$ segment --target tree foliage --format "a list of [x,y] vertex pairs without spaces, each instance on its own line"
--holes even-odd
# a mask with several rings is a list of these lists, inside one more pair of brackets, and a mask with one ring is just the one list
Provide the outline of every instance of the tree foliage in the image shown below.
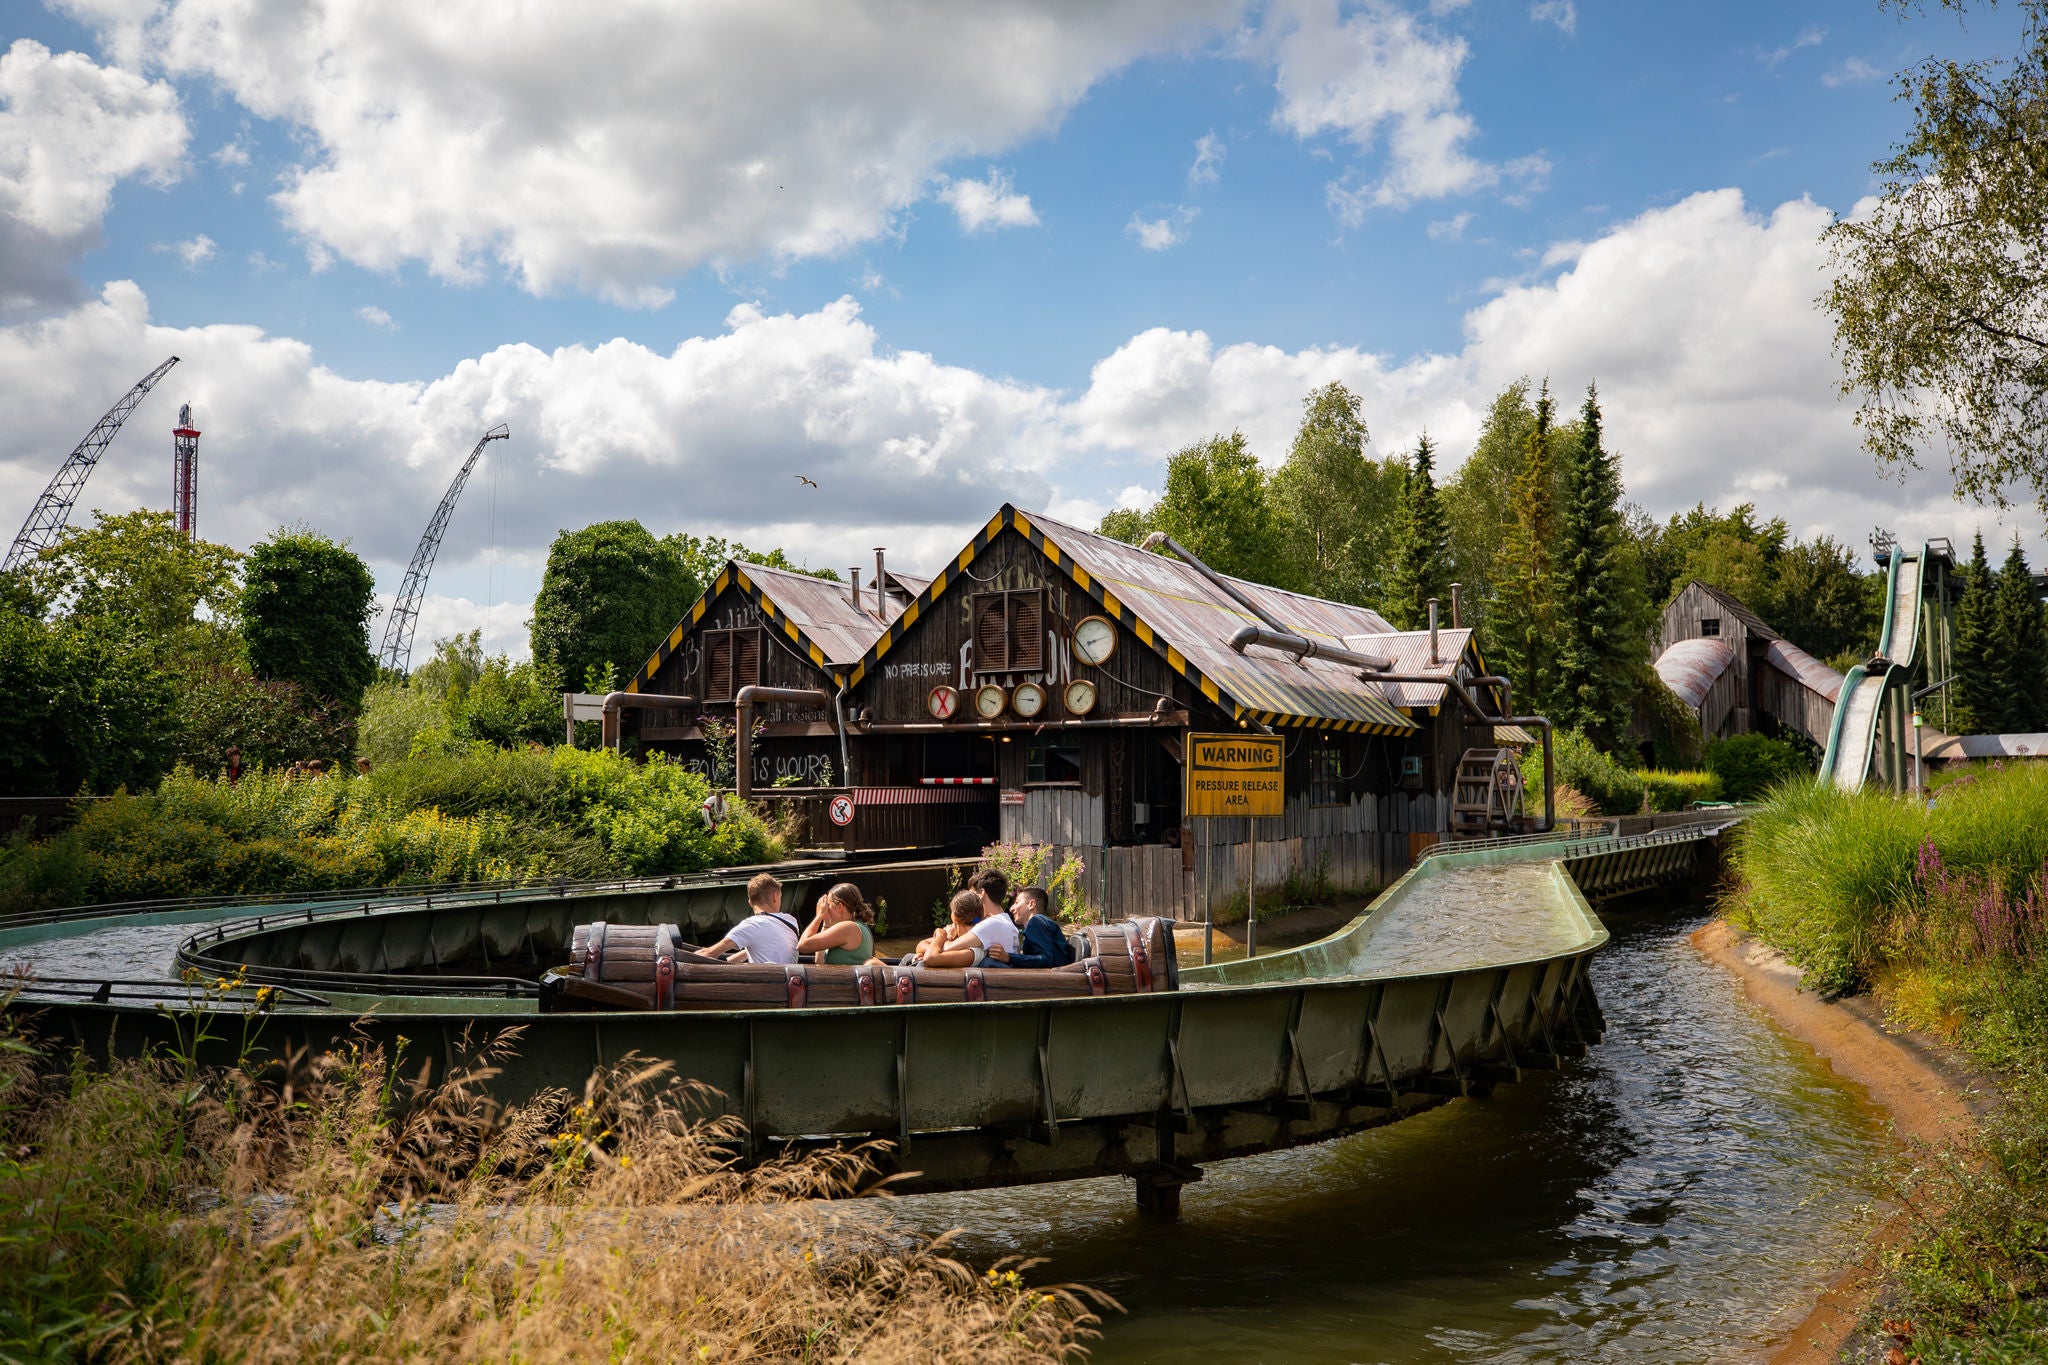
[[376,662],[370,648],[368,626],[374,611],[375,580],[367,565],[352,550],[307,526],[283,527],[248,553],[241,602],[242,630],[251,669],[261,680],[294,682],[351,716],[359,709],[363,691],[376,674]]
[[[209,650],[213,630],[232,627],[238,603],[238,570],[243,557],[229,547],[193,538],[177,530],[169,512],[145,509],[114,516],[96,510],[92,527],[68,527],[56,542],[22,570],[20,582],[25,602],[41,612],[52,608],[78,619],[94,619],[140,642],[159,656]],[[203,608],[212,620],[198,623],[194,616]]]
[[1382,612],[1398,629],[1418,629],[1427,623],[1429,600],[1448,598],[1450,548],[1448,527],[1434,478],[1435,448],[1426,434],[1420,437],[1412,466],[1406,472],[1395,539],[1391,550],[1386,589],[1382,597]]
[[169,768],[178,730],[176,684],[157,667],[147,644],[102,618],[70,618],[54,624],[17,612],[0,612],[0,696],[8,700],[8,721],[0,727],[0,795],[66,796],[82,791],[104,794],[122,786],[141,788],[154,783]]
[[1998,572],[1990,616],[1990,657],[1998,711],[1980,718],[1994,721],[1996,733],[2036,733],[2048,729],[2048,625],[2019,539],[2015,536],[2008,556]]
[[1924,448],[1945,445],[1958,493],[2003,504],[2009,488],[2026,487],[2048,508],[2048,0],[2021,0],[2025,28],[2020,52],[2008,62],[1963,62],[1931,57],[1900,76],[1900,96],[1912,109],[1912,131],[1876,169],[1884,184],[1869,212],[1838,219],[1824,234],[1837,274],[1820,301],[1833,316],[1844,394],[1861,395],[1857,418],[1867,448],[1885,465],[1913,467]]
[[1598,745],[1611,752],[1620,744],[1628,728],[1630,695],[1647,657],[1647,641],[1638,629],[1640,590],[1624,531],[1617,463],[1604,447],[1597,393],[1590,384],[1580,417],[1580,437],[1564,473],[1558,521],[1557,579],[1560,604],[1555,684],[1550,699],[1553,721],[1582,730]]
[[1523,708],[1541,711],[1550,704],[1558,610],[1552,549],[1557,533],[1555,481],[1550,462],[1552,404],[1546,384],[1534,409],[1534,419],[1523,433],[1524,449],[1515,483],[1510,514],[1498,553],[1492,556],[1493,591],[1482,638],[1491,665],[1514,682]]
[[[1483,625],[1501,588],[1502,557],[1517,517],[1525,503],[1521,480],[1538,420],[1538,404],[1530,402],[1531,381],[1524,377],[1507,386],[1493,401],[1472,452],[1442,490],[1451,543],[1452,578],[1461,584],[1466,624]],[[1558,423],[1550,410],[1544,440],[1546,469],[1550,481],[1545,506],[1555,506],[1557,473],[1577,437],[1575,422]],[[1547,400],[1547,383],[1539,396]]]
[[548,662],[556,676],[580,680],[589,668],[614,664],[626,675],[637,669],[663,635],[681,618],[707,585],[699,570],[686,560],[680,542],[657,540],[638,520],[613,520],[559,533],[551,545],[530,628],[531,657]]
[[1270,494],[1267,478],[1241,432],[1235,432],[1181,449],[1168,459],[1165,493],[1145,515],[1145,530],[1164,531],[1218,572],[1292,590],[1298,586],[1296,566],[1286,550],[1287,530]]
[[1362,605],[1381,596],[1386,567],[1392,553],[1405,463],[1396,459],[1376,460],[1365,454],[1370,437],[1359,398],[1340,382],[1333,382],[1306,396],[1302,421],[1285,462],[1271,478],[1271,501],[1285,525],[1296,580],[1316,596]]
[[1957,732],[1967,734],[1999,732],[2005,703],[1999,693],[1998,665],[1994,640],[1994,592],[1997,579],[1989,564],[1981,530],[1974,536],[1971,556],[1961,572],[1961,590],[1958,596],[1952,654],[1955,680],[1949,685],[1950,722]]

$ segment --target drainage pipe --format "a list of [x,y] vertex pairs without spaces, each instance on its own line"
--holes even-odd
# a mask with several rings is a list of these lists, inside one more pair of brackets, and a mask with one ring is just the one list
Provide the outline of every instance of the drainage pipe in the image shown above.
[[1294,655],[1296,659],[1317,658],[1373,672],[1377,675],[1392,667],[1394,661],[1389,657],[1365,654],[1338,646],[1321,643],[1283,629],[1246,625],[1234,633],[1228,642],[1234,651],[1242,654],[1247,646],[1255,644]]
[[1162,546],[1171,551],[1252,616],[1270,630],[1280,635],[1292,635],[1289,630],[1222,575],[1210,568],[1199,558],[1164,532],[1156,531],[1146,537],[1139,547],[1141,551],[1155,551]]
[[736,759],[735,790],[739,800],[749,800],[752,791],[751,764],[752,730],[752,714],[754,705],[761,701],[813,702],[822,707],[833,706],[833,697],[821,689],[790,688],[750,685],[740,689],[736,697]]
[[701,711],[701,703],[693,696],[636,693],[615,691],[604,696],[601,705],[601,745],[618,750],[621,741],[620,728],[621,713],[625,710],[682,709],[693,717]]

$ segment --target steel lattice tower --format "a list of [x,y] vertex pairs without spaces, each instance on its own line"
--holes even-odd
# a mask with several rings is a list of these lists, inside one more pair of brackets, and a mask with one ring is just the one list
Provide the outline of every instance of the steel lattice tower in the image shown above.
[[61,466],[34,505],[0,566],[0,571],[12,571],[35,558],[43,550],[54,544],[67,525],[69,513],[81,488],[123,423],[166,372],[180,361],[174,355],[151,371],[99,420]]
[[174,430],[174,480],[173,507],[176,529],[190,537],[196,536],[196,484],[198,445],[201,432],[193,427],[190,403],[181,406],[178,425]]
[[419,605],[452,510],[481,452],[490,441],[509,438],[509,427],[502,423],[488,430],[470,452],[436,509],[414,553],[400,591],[393,602],[379,654],[379,664],[386,669],[407,672]]

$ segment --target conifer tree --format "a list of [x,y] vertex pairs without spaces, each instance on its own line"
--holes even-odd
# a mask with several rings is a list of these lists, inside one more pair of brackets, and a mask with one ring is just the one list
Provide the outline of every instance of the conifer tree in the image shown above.
[[1999,572],[1991,616],[1991,653],[2002,702],[1999,731],[2005,733],[2036,733],[2048,728],[2048,621],[2044,616],[2018,536]]
[[1626,737],[1633,680],[1638,676],[1648,644],[1632,628],[1634,598],[1627,560],[1619,474],[1613,457],[1603,449],[1597,390],[1590,384],[1582,410],[1580,438],[1564,469],[1558,519],[1555,592],[1559,603],[1555,685],[1549,702],[1551,718],[1561,727],[1579,728],[1601,748],[1612,753]]
[[1956,608],[1955,633],[1952,647],[1954,678],[1948,689],[1950,705],[1949,726],[1958,734],[1996,733],[2000,728],[2003,707],[1992,645],[1992,619],[1996,578],[1989,565],[1981,529],[1974,538],[1971,556],[1962,573],[1962,585]]
[[1495,565],[1495,595],[1488,611],[1483,646],[1490,667],[1512,680],[1521,709],[1542,711],[1548,706],[1556,632],[1555,578],[1550,548],[1556,533],[1555,479],[1549,452],[1554,407],[1545,381],[1535,407],[1535,421],[1526,438],[1521,469],[1514,482],[1513,517],[1505,531]]
[[1409,631],[1426,625],[1428,599],[1447,599],[1449,579],[1449,529],[1433,474],[1434,446],[1424,433],[1405,477],[1399,521],[1382,613],[1398,628]]

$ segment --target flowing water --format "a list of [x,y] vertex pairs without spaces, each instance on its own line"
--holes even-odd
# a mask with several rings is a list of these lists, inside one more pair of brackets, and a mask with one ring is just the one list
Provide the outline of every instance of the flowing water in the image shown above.
[[1594,980],[1610,1026],[1603,1042],[1561,1074],[1539,1073],[1483,1102],[1461,1101],[1400,1124],[1333,1143],[1211,1165],[1204,1180],[1185,1189],[1181,1221],[1168,1226],[1137,1215],[1125,1180],[901,1199],[895,1216],[924,1234],[962,1228],[961,1253],[979,1265],[1007,1255],[1045,1257],[1033,1278],[1082,1282],[1112,1293],[1128,1311],[1108,1314],[1097,1362],[1713,1362],[1751,1358],[1803,1315],[1822,1283],[1856,1248],[1861,1175],[1883,1140],[1877,1117],[1860,1096],[1744,1000],[1738,982],[1689,947],[1699,913],[1677,907],[1614,919],[1614,941],[1595,958]]

